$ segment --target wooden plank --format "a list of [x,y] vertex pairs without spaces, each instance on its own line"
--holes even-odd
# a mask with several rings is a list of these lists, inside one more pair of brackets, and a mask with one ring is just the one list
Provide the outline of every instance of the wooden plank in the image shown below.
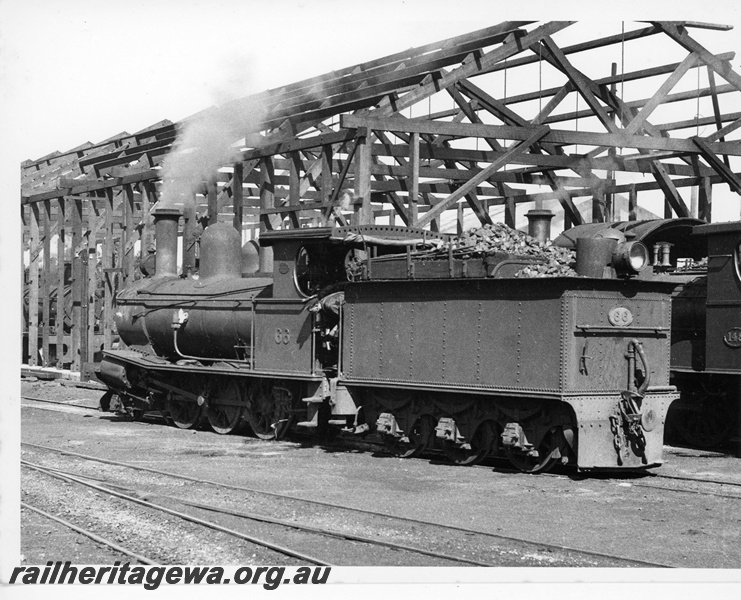
[[[591,90],[587,77],[580,71],[574,67],[560,49],[547,34],[541,41],[541,47],[545,46],[546,51],[543,54],[543,58],[547,60],[562,71],[569,79],[577,90],[585,100],[594,114],[610,133],[616,133],[618,129],[600,102]],[[535,51],[539,48],[531,47]]]
[[709,135],[704,138],[706,142],[713,142],[717,140],[721,140],[726,135],[736,130],[741,127],[741,116],[732,122],[715,132]]
[[664,100],[669,93],[687,72],[688,70],[696,65],[699,57],[696,53],[690,53],[680,64],[677,68],[646,103],[628,125],[625,129],[627,133],[632,134],[637,133],[650,115]]
[[693,137],[692,140],[700,150],[703,157],[714,170],[719,173],[725,182],[728,183],[730,189],[736,193],[741,194],[741,180],[727,167],[725,163],[714,154],[706,141],[699,137]]
[[[721,130],[723,126],[723,120],[720,109],[717,91],[717,87],[715,83],[715,78],[713,70],[709,67],[707,67],[709,85],[712,94],[711,97],[715,122],[717,130]],[[728,155],[723,155],[723,161],[726,167],[730,170],[730,161]],[[718,140],[724,143],[725,139],[724,136],[719,136]]]
[[428,224],[448,207],[455,203],[459,199],[464,197],[470,190],[474,189],[480,183],[486,180],[492,174],[516,158],[527,150],[535,143],[542,139],[548,132],[548,126],[539,126],[536,130],[532,131],[529,138],[507,150],[500,159],[492,163],[463,185],[419,219],[418,226],[422,227]]
[[741,91],[741,77],[732,68],[729,62],[724,61],[715,56],[695,40],[683,29],[678,28],[675,23],[666,21],[655,22],[665,33],[690,52],[697,53],[704,63],[738,90]]
[[[460,123],[420,121],[396,117],[382,118],[341,115],[341,127],[353,128],[363,126],[373,129],[396,132],[442,135],[451,135],[459,137],[475,137],[520,140],[525,140],[532,129],[523,127]],[[694,153],[698,152],[697,147],[689,140],[634,135],[571,131],[550,129],[542,142],[564,145],[575,145],[612,146],[637,149]],[[717,154],[741,155],[741,142],[714,142],[708,146]]]
[[[39,363],[38,331],[39,282],[39,255],[31,259],[29,266],[28,287],[29,285],[28,324],[28,347],[29,351],[28,364],[36,367]],[[31,206],[30,223],[30,248],[38,245],[40,218],[40,207],[38,203]]]
[[539,41],[545,36],[553,34],[571,25],[574,22],[549,22],[535,29],[524,36],[513,37],[507,40],[500,46],[482,55],[476,54],[465,60],[461,66],[449,72],[443,74],[439,77],[429,77],[427,81],[419,85],[412,91],[392,100],[387,98],[380,102],[374,113],[385,116],[400,112],[405,109],[432,95],[441,89],[446,88],[477,73],[483,72],[497,64],[521,52],[523,48]]
[[629,220],[634,222],[637,218],[638,202],[637,193],[637,189],[635,184],[631,184],[629,190],[628,207],[629,205]]
[[51,301],[50,299],[52,284],[51,247],[51,201],[47,201],[42,204],[43,229],[44,233],[43,250],[43,267],[41,288],[43,292],[42,301],[42,348],[43,366],[47,367],[50,366],[50,327]]

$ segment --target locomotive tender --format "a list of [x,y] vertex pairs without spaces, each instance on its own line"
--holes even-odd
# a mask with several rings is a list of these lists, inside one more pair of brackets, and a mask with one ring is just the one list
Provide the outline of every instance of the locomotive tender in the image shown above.
[[294,229],[262,233],[259,244],[273,252],[273,272],[243,276],[239,233],[229,224],[215,223],[206,228],[201,239],[201,264],[198,278],[177,276],[177,210],[155,211],[157,244],[156,275],[136,282],[117,296],[117,329],[127,349],[106,351],[98,376],[110,387],[101,407],[137,415],[148,410],[161,410],[179,427],[192,428],[205,419],[217,433],[232,433],[247,423],[261,439],[279,438],[292,428],[377,437],[400,456],[414,456],[435,445],[457,464],[473,464],[492,454],[506,454],[517,469],[529,472],[543,471],[558,462],[584,469],[632,469],[660,465],[664,425],[669,404],[679,396],[670,381],[671,292],[675,283],[637,276],[649,256],[644,245],[608,236],[577,243],[577,277],[525,278],[516,276],[539,260],[520,255],[455,250],[450,236],[417,229],[381,226]]

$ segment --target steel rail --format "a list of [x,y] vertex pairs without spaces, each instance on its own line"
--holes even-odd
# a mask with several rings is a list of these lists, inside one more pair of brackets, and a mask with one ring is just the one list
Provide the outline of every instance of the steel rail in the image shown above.
[[737,487],[741,487],[741,482],[724,481],[707,479],[680,476],[660,474],[653,474],[649,477],[654,478],[687,481],[720,485],[727,485]]
[[21,399],[24,399],[38,402],[56,404],[66,406],[81,408],[96,411],[99,409],[97,407],[81,405],[79,404],[72,404],[67,402],[57,401],[39,398],[29,396],[25,395],[21,395]]
[[456,562],[485,567],[498,566],[493,564],[426,550],[412,546],[391,542],[354,534],[306,525],[296,522],[267,516],[256,513],[239,511],[187,500],[177,497],[155,492],[145,492],[119,485],[103,479],[84,476],[53,468],[49,469],[64,475],[71,475],[100,482],[107,486],[124,490],[149,497],[158,497],[203,510],[225,514],[255,521],[279,525],[289,528],[318,534],[336,538],[350,540],[428,556]]
[[234,516],[250,520],[278,525],[289,528],[335,538],[361,542],[366,544],[385,547],[465,564],[488,567],[497,566],[496,564],[478,561],[422,549],[417,547],[406,545],[349,533],[311,526],[292,521],[271,517],[256,513],[246,512],[205,504],[155,492],[148,492],[119,485],[103,479],[85,476],[55,468],[45,467],[47,469],[63,475],[72,476],[99,482],[105,486],[122,490],[141,496],[161,498],[198,509]]
[[106,494],[137,504],[166,513],[179,518],[244,540],[272,550],[284,555],[299,559],[320,566],[334,566],[321,559],[251,536],[187,514],[160,506],[142,499],[108,489],[75,476],[64,475],[46,467],[21,459],[21,465],[62,480],[86,486]]
[[333,503],[303,498],[291,495],[272,492],[193,477],[132,464],[95,457],[61,449],[25,442],[20,444],[79,458],[130,469],[148,472],[159,475],[246,492],[295,501],[362,514],[366,514],[405,522],[417,525],[432,526],[458,532],[473,534],[500,540],[548,548],[584,556],[621,561],[638,566],[661,568],[673,568],[670,565],[612,555],[605,553],[579,549],[563,545],[553,544],[475,530],[463,527],[448,525],[359,508]]
[[122,547],[113,542],[94,533],[87,529],[78,526],[66,520],[35,507],[25,502],[21,501],[21,507],[35,512],[46,518],[56,522],[99,543],[103,544],[118,552],[136,559],[140,564],[159,566],[160,563]]

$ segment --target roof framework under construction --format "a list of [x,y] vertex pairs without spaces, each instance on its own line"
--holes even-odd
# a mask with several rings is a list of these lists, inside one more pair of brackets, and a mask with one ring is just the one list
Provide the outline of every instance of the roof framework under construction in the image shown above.
[[[694,216],[711,221],[714,185],[720,184],[715,202],[738,203],[741,192],[741,140],[741,78],[730,66],[735,53],[713,54],[692,36],[698,30],[714,30],[721,39],[726,26],[686,22],[616,23],[613,35],[591,40],[589,27],[569,22],[505,22],[482,30],[404,51],[211,108],[178,123],[162,121],[134,134],[122,133],[97,144],[87,144],[22,163],[23,244],[31,259],[26,285],[30,305],[41,307],[27,316],[28,348],[24,361],[83,369],[101,348],[113,343],[112,300],[117,288],[137,277],[137,265],[154,249],[149,211],[156,201],[182,208],[183,269],[195,269],[197,239],[206,224],[229,218],[247,239],[258,237],[260,231],[337,223],[392,223],[448,231],[499,220],[516,227],[530,208],[548,208],[557,213],[558,227],[661,213],[665,216]],[[65,277],[65,261],[71,264],[71,276]],[[581,42],[559,45],[560,38]]]

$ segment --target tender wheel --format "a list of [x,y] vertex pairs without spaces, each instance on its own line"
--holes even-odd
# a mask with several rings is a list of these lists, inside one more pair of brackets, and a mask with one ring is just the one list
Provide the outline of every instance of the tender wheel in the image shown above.
[[520,471],[524,473],[535,473],[546,472],[551,469],[559,459],[559,451],[564,450],[564,442],[563,437],[557,428],[552,428],[544,437],[537,449],[537,456],[509,447],[506,448],[508,458],[513,466]]
[[290,428],[290,411],[293,399],[293,395],[288,388],[268,380],[259,380],[251,386],[249,394],[249,407],[246,413],[246,418],[255,435],[259,438],[264,440],[281,439]]
[[461,446],[448,442],[444,444],[444,452],[448,459],[460,466],[471,466],[479,463],[487,457],[494,447],[497,439],[496,430],[495,426],[490,422],[483,422],[476,430],[469,443]]
[[166,400],[166,407],[172,421],[178,428],[185,429],[194,429],[200,424],[203,412],[202,407],[195,402],[176,399],[171,396]]
[[211,427],[216,433],[223,435],[234,433],[241,429],[243,422],[243,415],[244,411],[243,407],[238,404],[241,399],[238,384],[231,382],[221,388],[212,401],[209,402],[206,416]]
[[435,432],[436,420],[430,415],[423,415],[415,421],[408,435],[408,441],[404,441],[393,439],[388,439],[386,443],[387,450],[392,453],[402,458],[410,458],[420,456],[422,453],[433,445],[435,438]]

